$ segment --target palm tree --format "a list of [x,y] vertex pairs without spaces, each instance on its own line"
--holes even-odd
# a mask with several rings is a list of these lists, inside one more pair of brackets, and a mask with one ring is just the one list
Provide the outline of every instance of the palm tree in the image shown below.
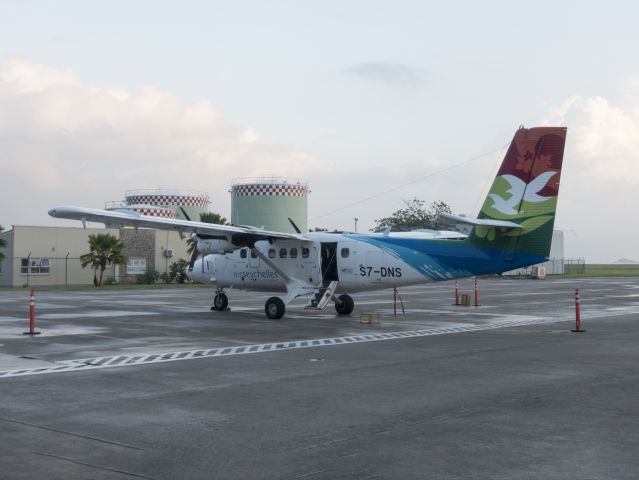
[[222,217],[220,214],[212,212],[203,212],[199,214],[201,223],[202,222],[214,224],[224,224],[227,222],[226,218]]
[[[83,268],[90,265],[94,270],[94,286],[102,286],[103,282],[103,273],[107,266],[113,264],[125,264],[127,260],[123,253],[124,246],[120,240],[111,234],[91,234],[88,238],[90,252],[80,256],[81,264]],[[98,268],[101,272],[98,280],[97,275]]]
[[[211,212],[203,212],[199,214],[201,222],[215,224],[225,224],[228,220],[217,213]],[[194,250],[196,249],[197,243],[193,238],[194,237],[190,237],[186,240],[187,244],[187,253],[192,255]]]
[[[0,239],[0,248],[6,248],[6,240],[4,239]],[[4,259],[4,255],[0,250],[0,262]],[[0,234],[3,230],[3,228],[0,224]]]

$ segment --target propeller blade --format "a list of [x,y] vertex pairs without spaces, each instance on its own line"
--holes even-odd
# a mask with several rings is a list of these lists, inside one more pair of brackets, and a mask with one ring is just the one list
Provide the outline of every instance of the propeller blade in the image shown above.
[[300,229],[298,227],[290,217],[288,217],[288,219],[291,224],[296,232],[296,233],[300,234],[302,233]]
[[188,215],[182,206],[181,208],[180,206],[180,209],[182,213],[187,221],[191,221],[190,217]]

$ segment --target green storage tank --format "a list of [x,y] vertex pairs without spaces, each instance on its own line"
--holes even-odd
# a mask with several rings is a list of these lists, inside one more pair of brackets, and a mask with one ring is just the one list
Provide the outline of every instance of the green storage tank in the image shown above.
[[292,219],[302,232],[308,231],[307,204],[309,190],[307,180],[268,176],[234,179],[231,188],[231,222],[235,225],[247,225],[274,231],[296,233],[288,219]]

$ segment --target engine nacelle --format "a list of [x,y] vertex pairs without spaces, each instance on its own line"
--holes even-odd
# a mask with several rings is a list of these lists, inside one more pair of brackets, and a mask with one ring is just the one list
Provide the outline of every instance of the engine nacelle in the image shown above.
[[197,249],[200,254],[218,254],[231,252],[239,248],[229,241],[224,239],[197,239]]

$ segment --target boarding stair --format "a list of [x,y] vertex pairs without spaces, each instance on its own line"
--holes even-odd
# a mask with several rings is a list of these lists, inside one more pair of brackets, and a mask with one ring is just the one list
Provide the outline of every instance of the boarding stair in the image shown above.
[[311,309],[320,310],[324,309],[329,300],[331,299],[337,287],[339,282],[335,280],[333,281],[328,280],[324,280],[320,286],[315,290],[314,295],[310,298],[309,303],[304,307],[307,309]]

